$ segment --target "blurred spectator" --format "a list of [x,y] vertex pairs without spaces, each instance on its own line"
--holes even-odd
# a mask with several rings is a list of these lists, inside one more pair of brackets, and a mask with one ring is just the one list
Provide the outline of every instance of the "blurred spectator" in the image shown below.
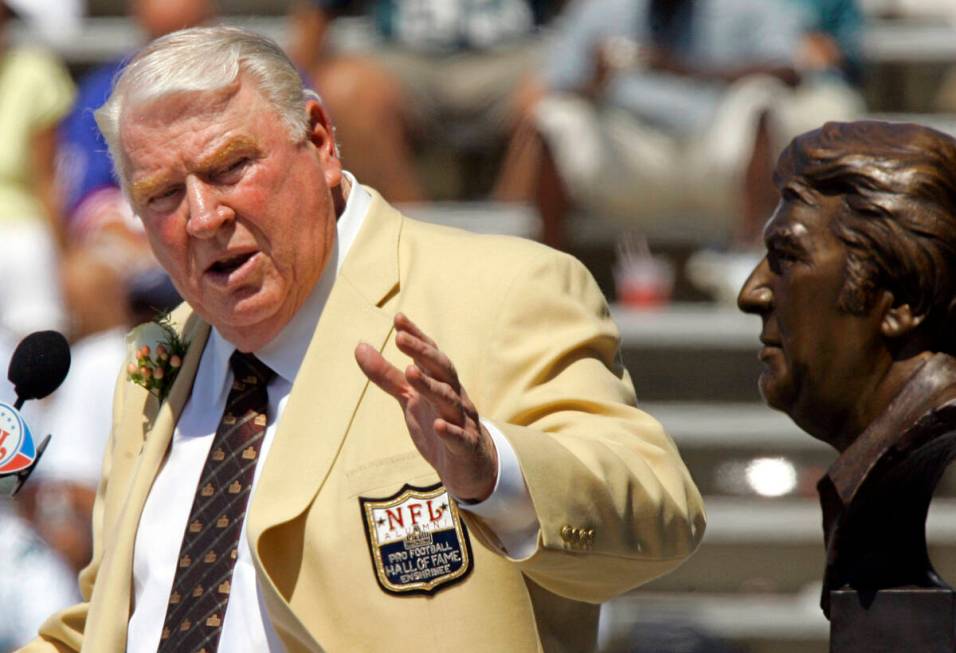
[[[63,286],[72,321],[71,335],[77,338],[128,323],[125,282],[132,276],[156,264],[149,249],[142,228],[119,189],[105,145],[92,114],[107,98],[114,77],[125,64],[125,57],[96,69],[81,81],[77,101],[60,127],[61,155],[58,172],[66,197],[66,236],[71,247],[63,263]],[[149,40],[169,32],[210,20],[216,14],[213,0],[129,0],[129,11]]]
[[956,5],[950,0],[868,0],[866,4],[868,13],[890,19],[943,19],[956,25]]
[[[103,104],[109,93],[114,78],[124,65],[127,57],[123,57],[98,68],[82,79],[75,104],[61,126],[60,135],[63,153],[59,173],[65,190],[68,233],[71,241],[81,243],[101,231],[119,227],[122,232],[140,231],[127,204],[120,193],[106,146],[93,117],[93,111]],[[212,18],[215,9],[211,0],[129,0],[129,12],[142,29],[145,39],[150,40],[180,28],[197,25]]]
[[[863,54],[862,49],[863,16],[856,0],[790,0],[803,10],[804,32],[796,54],[795,65],[801,84],[772,106],[776,135],[769,153],[771,167],[781,146],[797,135],[818,127],[826,120],[850,120],[862,115],[865,107],[859,88],[862,81]],[[763,254],[759,251],[746,251],[751,238],[758,235],[753,228],[744,240],[742,251],[725,252],[708,248],[696,253],[687,261],[687,276],[697,288],[708,293],[720,303],[735,306],[739,289]],[[752,183],[764,184],[768,189],[773,186],[768,167],[761,167],[763,174],[751,176]],[[761,226],[772,204],[753,216],[755,228]]]
[[[776,200],[770,177],[775,152],[795,127],[789,123],[810,118],[814,124],[858,111],[858,95],[817,91],[816,72],[801,76],[798,63],[805,48],[809,30],[823,30],[822,16],[803,1],[791,0],[581,0],[567,10],[545,75],[551,94],[539,103],[533,115],[544,142],[537,199],[550,243],[560,244],[563,226],[572,205],[652,231],[663,221],[682,219],[683,225],[705,239],[746,243],[754,239]],[[841,69],[829,59],[823,62],[807,56],[807,66]],[[799,112],[785,108],[799,103]]]
[[58,610],[80,601],[79,589],[73,575],[64,563],[48,548],[27,523],[22,520],[5,504],[0,504],[0,531],[3,535],[2,552],[3,556],[2,571],[0,575],[0,610],[3,616],[0,620],[0,652],[13,650],[35,638],[39,627],[49,615],[51,610]]
[[7,23],[12,14],[9,4],[0,0],[0,142],[4,143],[0,151],[0,234],[4,247],[4,256],[0,258],[0,327],[20,336],[39,328],[62,328],[64,317],[58,282],[57,228],[59,223],[59,203],[54,183],[55,133],[56,124],[69,107],[73,93],[72,83],[64,67],[50,55],[36,48],[15,47],[8,44]]
[[804,33],[797,51],[794,64],[800,76],[800,84],[792,95],[774,107],[782,126],[778,145],[782,146],[796,135],[818,127],[826,120],[849,120],[857,117],[864,112],[864,102],[858,88],[862,85],[863,51],[863,16],[856,0],[788,0],[803,9]]
[[[415,170],[414,148],[420,143],[437,141],[457,148],[506,142],[525,107],[537,96],[537,87],[532,78],[542,46],[536,28],[555,12],[556,2],[545,0],[498,0],[493,2],[469,0],[312,0],[301,2],[293,13],[291,55],[300,67],[313,72],[313,80],[336,124],[344,161],[362,182],[377,188],[390,202],[424,201],[428,193]],[[371,16],[379,41],[375,48],[359,52],[332,52],[326,37],[330,23],[343,12],[363,9]]]
[[956,114],[956,67],[951,67],[945,76],[937,93],[934,103],[934,108],[936,111]]
[[804,38],[797,56],[797,66],[799,70],[836,76],[846,82],[856,86],[860,84],[862,76],[863,42],[863,16],[856,0],[791,0],[807,12]]
[[[956,29],[956,4],[950,0],[927,0],[923,2],[916,0],[911,0],[902,4],[910,13],[930,18],[942,18],[947,21],[952,28]],[[956,114],[956,65],[951,65],[945,74],[933,103],[933,109],[936,111]],[[916,10],[923,9],[922,13]]]
[[71,39],[75,37],[82,27],[82,20],[86,7],[86,0],[5,0],[10,9],[23,20],[33,33],[37,34],[47,43],[54,45],[61,45],[68,44]]

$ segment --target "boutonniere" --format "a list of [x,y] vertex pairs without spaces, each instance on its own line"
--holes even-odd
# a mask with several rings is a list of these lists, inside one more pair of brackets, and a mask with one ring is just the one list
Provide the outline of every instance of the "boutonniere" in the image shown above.
[[146,389],[161,401],[165,398],[181,367],[188,345],[175,330],[168,313],[163,313],[153,321],[139,326],[130,333],[127,339],[128,350],[131,358],[127,368],[127,375],[130,380]]

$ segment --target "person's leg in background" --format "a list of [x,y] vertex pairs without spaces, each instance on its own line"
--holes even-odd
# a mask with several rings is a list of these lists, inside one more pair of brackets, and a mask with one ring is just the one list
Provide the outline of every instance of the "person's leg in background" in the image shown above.
[[411,129],[408,103],[405,90],[397,78],[391,75],[373,59],[356,55],[350,55],[331,59],[318,65],[314,75],[315,85],[336,125],[336,136],[341,148],[343,162],[359,181],[376,189],[390,202],[422,202],[427,197],[416,172],[410,134]]

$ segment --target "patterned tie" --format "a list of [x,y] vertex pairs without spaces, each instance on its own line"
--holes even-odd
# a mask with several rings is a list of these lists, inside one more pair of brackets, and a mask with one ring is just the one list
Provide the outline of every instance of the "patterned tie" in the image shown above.
[[235,379],[202,472],[183,538],[158,653],[212,653],[217,650],[224,616],[230,593],[233,570],[238,552],[238,543],[262,440],[266,430],[268,401],[267,385],[276,373],[252,355],[235,351],[230,360]]

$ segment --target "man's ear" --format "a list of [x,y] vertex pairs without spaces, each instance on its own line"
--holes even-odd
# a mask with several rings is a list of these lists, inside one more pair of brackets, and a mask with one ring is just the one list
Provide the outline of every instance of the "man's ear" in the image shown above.
[[892,293],[888,291],[884,291],[879,301],[882,313],[880,327],[882,335],[887,338],[895,339],[909,334],[919,326],[925,318],[925,314],[916,315],[908,303],[895,303],[895,299]]
[[327,113],[321,103],[314,99],[309,99],[305,108],[308,120],[308,140],[316,147],[318,156],[324,165],[326,181],[330,188],[338,186],[341,181],[341,163],[339,159],[332,123]]

